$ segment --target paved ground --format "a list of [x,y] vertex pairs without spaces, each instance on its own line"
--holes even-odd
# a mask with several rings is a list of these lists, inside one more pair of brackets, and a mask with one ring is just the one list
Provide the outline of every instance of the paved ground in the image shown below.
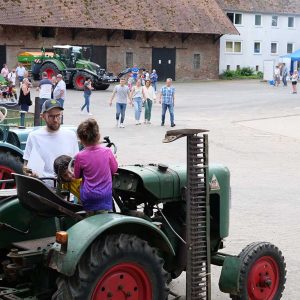
[[[176,128],[205,128],[210,130],[210,161],[223,163],[231,169],[232,200],[230,236],[226,240],[226,252],[237,254],[248,244],[254,241],[269,241],[277,245],[282,251],[286,259],[288,273],[284,299],[293,300],[300,298],[300,289],[298,285],[300,278],[300,244],[299,240],[300,232],[299,216],[300,212],[299,189],[300,175],[300,95],[292,95],[289,88],[277,88],[255,81],[226,82],[176,83],[177,97],[175,111]],[[108,90],[94,92],[92,96],[92,112],[100,124],[102,135],[109,135],[118,146],[118,159],[121,164],[151,162],[161,162],[166,163],[185,162],[185,145],[183,141],[162,145],[161,141],[168,126],[160,127],[160,105],[154,105],[152,125],[134,126],[133,107],[127,110],[126,129],[116,129],[114,119],[115,107],[109,107],[108,102],[112,88]],[[81,92],[68,91],[65,114],[65,122],[76,125],[87,116],[79,115],[79,108],[83,98]],[[219,268],[213,268],[213,299],[230,299],[227,295],[220,293],[218,287]],[[183,277],[174,282],[174,290],[182,295],[185,285]]]

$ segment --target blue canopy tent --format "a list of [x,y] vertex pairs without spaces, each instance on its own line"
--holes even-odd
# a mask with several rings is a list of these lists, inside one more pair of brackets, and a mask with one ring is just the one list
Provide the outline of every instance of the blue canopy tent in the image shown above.
[[290,68],[290,72],[293,73],[294,69],[295,62],[300,62],[300,49],[292,53],[282,56],[279,57],[284,58],[290,58],[291,60]]

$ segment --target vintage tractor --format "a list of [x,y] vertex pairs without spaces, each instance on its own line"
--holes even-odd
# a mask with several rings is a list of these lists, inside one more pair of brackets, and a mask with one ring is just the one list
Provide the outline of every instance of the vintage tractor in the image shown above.
[[219,251],[224,247],[223,241],[229,234],[230,178],[229,170],[221,165],[208,165],[208,137],[204,130],[189,129],[168,131],[163,142],[168,143],[187,136],[187,166],[167,166],[162,164],[136,165],[120,167],[113,179],[113,198],[115,207],[114,212],[89,216],[83,210],[81,205],[71,203],[67,201],[68,193],[59,189],[50,188],[40,179],[16,174],[17,196],[0,200],[0,243],[1,275],[0,299],[41,299],[64,300],[78,299],[87,300],[166,300],[170,293],[168,283],[186,270],[186,299],[191,300],[211,299],[211,263],[222,267],[219,285],[222,292],[229,293],[234,300],[276,300],[281,298],[285,286],[286,266],[281,251],[275,246],[267,242],[256,242],[249,245],[236,257]]
[[18,61],[28,65],[31,64],[31,70],[33,78],[37,80],[40,79],[43,72],[47,72],[49,80],[53,76],[54,76],[60,73],[64,76],[64,80],[68,85],[73,87],[78,90],[83,90],[85,78],[88,77],[92,78],[94,88],[101,90],[106,90],[111,83],[119,81],[118,77],[114,76],[96,63],[90,61],[90,48],[86,47],[65,45],[57,45],[53,47],[52,51],[45,51],[44,49],[40,52],[23,52],[18,55]]

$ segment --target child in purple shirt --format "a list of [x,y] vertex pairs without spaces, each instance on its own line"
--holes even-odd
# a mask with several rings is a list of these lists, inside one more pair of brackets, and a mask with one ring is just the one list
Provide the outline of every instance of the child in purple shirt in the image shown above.
[[108,211],[112,211],[112,175],[118,170],[118,164],[112,152],[109,148],[103,147],[99,145],[100,137],[99,127],[96,120],[90,118],[80,124],[77,130],[77,134],[81,142],[86,147],[75,156],[74,171],[74,178],[82,178],[82,183],[80,189],[80,198],[84,208],[87,212]]

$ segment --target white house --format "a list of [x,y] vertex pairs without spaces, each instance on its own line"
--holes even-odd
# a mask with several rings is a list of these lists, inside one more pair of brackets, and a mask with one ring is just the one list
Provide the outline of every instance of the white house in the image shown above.
[[294,51],[300,49],[300,0],[291,1],[285,0],[250,0],[246,1],[218,0],[219,3],[241,35],[223,35],[220,41],[220,61],[219,70],[221,74],[225,70],[234,70],[245,67],[250,67],[257,71],[273,74],[273,67],[279,62],[286,62],[289,66],[289,60],[285,60],[279,57]]

